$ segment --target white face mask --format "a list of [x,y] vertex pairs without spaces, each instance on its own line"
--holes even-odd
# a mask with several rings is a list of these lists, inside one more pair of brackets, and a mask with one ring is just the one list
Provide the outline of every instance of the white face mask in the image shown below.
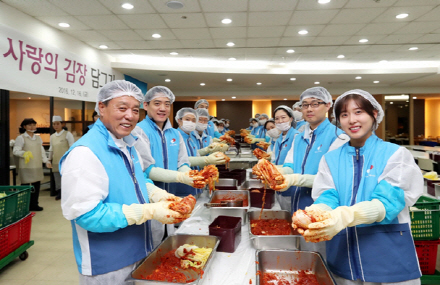
[[276,128],[274,128],[266,132],[267,135],[272,138],[275,139],[279,137],[281,133],[281,131]]
[[258,123],[254,123],[251,125],[255,128],[259,126],[259,124]]
[[224,130],[224,127],[218,127],[218,131],[221,132]]
[[196,123],[195,123],[191,121],[183,121],[181,126],[180,127],[184,132],[189,133],[195,130],[196,128]]
[[293,113],[295,121],[299,121],[303,120],[303,116],[302,112],[295,110],[294,109]]
[[264,125],[267,121],[267,119],[263,119],[259,120],[259,125]]
[[291,127],[291,123],[290,121],[288,122],[281,123],[277,124],[279,123],[276,124],[276,128],[282,132],[289,130]]
[[196,123],[196,130],[200,132],[202,132],[206,129],[207,129],[208,124],[198,123],[200,122]]
[[31,129],[33,130],[27,130],[25,131],[35,133],[36,131],[36,129]]
[[225,127],[228,128],[229,126],[229,124],[225,124]]

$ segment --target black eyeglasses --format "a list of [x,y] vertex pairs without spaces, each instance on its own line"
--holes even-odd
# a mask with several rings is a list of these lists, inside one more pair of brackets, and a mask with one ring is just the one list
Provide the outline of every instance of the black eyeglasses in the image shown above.
[[327,104],[324,102],[313,102],[310,104],[304,103],[301,105],[300,106],[301,108],[305,110],[309,108],[310,105],[311,107],[316,109],[317,108],[318,108],[320,104]]

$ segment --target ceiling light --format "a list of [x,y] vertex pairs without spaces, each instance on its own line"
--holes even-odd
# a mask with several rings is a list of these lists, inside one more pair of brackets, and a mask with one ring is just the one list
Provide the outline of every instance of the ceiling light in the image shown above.
[[170,55],[174,55],[172,56],[177,55],[178,55],[178,52],[170,52]]
[[418,50],[418,47],[413,47],[409,48],[410,51],[417,50]]
[[287,98],[282,99],[285,100],[287,100]]
[[393,102],[390,102],[390,104],[393,104]]
[[300,30],[298,33],[298,34],[303,35],[309,34],[308,33],[308,31],[306,30]]
[[346,57],[343,55],[339,55],[338,54],[337,58],[341,59]]
[[255,83],[258,85],[259,85],[263,84],[260,82]]
[[183,3],[179,1],[170,1],[166,3],[166,5],[168,8],[175,9],[180,9],[184,7]]
[[373,81],[373,83],[377,84],[378,83],[381,81]]
[[417,97],[413,97],[413,99],[417,99]]
[[396,15],[397,20],[398,19],[402,19],[408,17],[409,14],[405,13],[400,14]]
[[29,101],[31,98],[32,97],[28,97]]
[[225,101],[225,99],[222,99],[222,101]]
[[232,57],[227,60],[234,61],[237,59],[233,57]]
[[159,34],[153,34],[152,37],[155,38],[161,38],[161,35]]
[[359,41],[360,43],[364,43],[368,42],[368,39],[360,39]]
[[123,8],[129,10],[134,8],[135,7],[131,4],[129,3],[125,3],[120,6]]
[[385,100],[396,100],[400,101],[405,100],[405,101],[409,99],[409,95],[405,95],[403,94],[401,95],[389,95],[385,96]]
[[321,4],[326,4],[330,2],[332,0],[318,0],[318,3]]
[[172,80],[168,79],[165,79],[165,82],[170,82]]
[[283,66],[287,64],[285,62],[281,62],[281,63],[278,64],[281,65]]
[[235,45],[233,42],[229,42],[228,41],[227,46],[231,47]]
[[200,83],[201,86],[205,86],[205,83]]
[[221,22],[224,24],[228,24],[232,23],[232,20],[227,18],[223,19]]
[[296,52],[292,49],[290,49],[285,52],[289,53],[293,53]]
[[389,61],[385,60],[381,60],[381,61],[378,62],[380,63],[387,63]]
[[295,81],[297,79],[295,78],[290,78],[291,81]]
[[358,80],[361,79],[363,78],[361,76],[358,76],[354,78]]
[[313,83],[315,84],[319,84],[321,83],[317,81],[315,82]]
[[229,78],[226,80],[229,82],[233,81],[233,79]]
[[58,23],[59,26],[65,28],[71,27],[70,26],[70,24],[66,23]]
[[109,47],[106,45],[100,45],[99,48],[102,49],[106,49]]
[[237,98],[234,96],[230,98],[235,99]]

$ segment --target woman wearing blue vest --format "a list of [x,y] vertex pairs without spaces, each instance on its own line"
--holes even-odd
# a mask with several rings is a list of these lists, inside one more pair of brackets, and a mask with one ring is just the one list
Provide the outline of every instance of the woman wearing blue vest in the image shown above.
[[[179,131],[185,143],[189,158],[192,169],[196,170],[200,170],[200,166],[201,167],[212,164],[216,165],[219,164],[226,164],[224,157],[217,157],[215,152],[210,155],[201,157],[198,153],[199,147],[198,141],[190,134],[195,131],[196,127],[196,123],[198,120],[198,115],[195,109],[189,108],[181,108],[176,114],[175,118],[179,125],[178,131]],[[176,196],[186,196],[190,194],[195,196],[201,193],[203,189],[197,189],[193,187],[187,185],[183,185],[176,189]]]
[[325,154],[320,163],[319,170],[314,183],[312,195],[316,201],[309,209],[325,211],[329,218],[322,222],[313,223],[304,235],[305,239],[313,242],[326,241],[327,249],[327,262],[338,284],[394,284],[420,284],[421,273],[411,233],[409,207],[413,205],[423,192],[423,177],[410,152],[405,148],[379,139],[374,133],[384,116],[384,112],[381,106],[370,93],[363,90],[351,90],[339,96],[335,102],[334,112],[337,122],[350,138],[350,142],[335,150]]
[[270,143],[270,145],[266,151],[267,153],[271,153],[271,162],[273,163],[275,158],[273,152],[274,147],[276,140],[280,137],[281,133],[276,127],[275,125],[275,121],[274,119],[270,119],[265,123],[264,127],[266,130],[266,142]]
[[[208,101],[204,99],[201,99],[197,101],[194,106],[194,109],[205,109],[208,111],[209,106],[209,102]],[[208,135],[212,138],[214,138],[214,134],[215,130],[214,124],[212,121],[208,121],[208,125],[205,131],[207,135]]]
[[294,118],[296,122],[296,124],[295,129],[301,132],[304,130],[306,122],[303,117],[303,113],[301,111],[301,107],[300,102],[296,102],[292,107]]
[[229,119],[225,119],[225,132],[227,132],[231,129],[229,128],[230,126],[230,120]]
[[[284,105],[277,107],[273,112],[277,129],[283,133],[277,140],[273,149],[274,155],[274,159],[273,163],[276,165],[283,165],[286,157],[291,148],[293,142],[295,137],[299,132],[292,126],[294,122],[293,114],[293,110],[291,108]],[[281,192],[277,192],[276,197],[282,209],[290,212],[291,208],[291,192],[293,191],[292,186],[289,190]]]
[[212,137],[211,137],[205,132],[208,127],[209,117],[208,109],[200,108],[195,110],[197,112],[198,118],[196,125],[195,131],[192,132],[191,135],[198,143],[198,154],[201,156],[205,156],[211,153],[222,150],[218,144],[217,146],[211,145],[212,141]]
[[251,131],[250,135],[254,137],[256,137],[258,133],[260,125],[259,124],[259,120],[255,118],[252,118],[251,123],[252,128]]
[[163,223],[179,223],[187,217],[168,209],[172,200],[179,201],[180,199],[156,187],[144,178],[142,163],[134,146],[138,139],[130,134],[139,119],[139,111],[142,92],[133,84],[123,80],[117,80],[104,85],[98,94],[96,108],[101,116],[87,134],[73,144],[60,161],[60,169],[62,176],[62,197],[61,204],[64,217],[71,221],[74,251],[79,273],[80,284],[127,284],[125,280],[138,263],[154,249],[151,236],[150,221],[154,219]]

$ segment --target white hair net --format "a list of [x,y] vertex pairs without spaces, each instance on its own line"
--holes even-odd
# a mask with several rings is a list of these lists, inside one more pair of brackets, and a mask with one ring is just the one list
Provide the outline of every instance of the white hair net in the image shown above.
[[198,120],[198,113],[192,108],[187,107],[180,109],[176,114],[176,118],[175,116],[176,122],[178,119],[182,119],[185,115],[189,113],[194,115],[196,119],[196,123]]
[[332,105],[332,97],[330,93],[323,87],[311,87],[313,88],[306,89],[300,96],[300,101],[302,105],[302,101],[307,98],[314,98],[323,100],[326,103],[330,103],[330,108]]
[[269,119],[269,116],[267,114],[263,113],[259,116],[258,120],[259,119],[262,119],[260,118],[265,117],[267,119]]
[[250,117],[249,122],[252,122],[254,119],[255,118],[251,118]]
[[196,109],[196,111],[198,115],[198,117],[204,117],[209,118],[209,114],[207,109],[201,108],[200,109]]
[[123,80],[115,80],[105,84],[98,92],[95,110],[99,115],[99,102],[105,102],[115,98],[125,96],[129,96],[133,97],[140,102],[143,100],[142,92],[136,85],[131,82]]
[[168,88],[164,86],[156,86],[148,90],[144,97],[144,102],[149,102],[155,98],[163,97],[167,97],[172,105],[175,100],[175,96],[172,91]]
[[355,89],[346,92],[339,96],[335,101],[333,111],[333,115],[336,119],[335,110],[337,105],[340,101],[343,98],[349,95],[354,94],[361,96],[367,100],[371,103],[374,109],[378,111],[378,114],[376,120],[376,124],[377,125],[373,126],[375,131],[376,130],[383,119],[384,115],[384,111],[383,111],[382,107],[373,96],[369,92],[359,89]]
[[204,99],[201,99],[197,101],[194,106],[194,109],[197,109],[200,104],[207,104],[208,108],[209,107],[209,103],[208,101]]
[[293,110],[289,107],[285,105],[281,105],[279,106],[275,109],[273,113],[275,117],[275,113],[280,109],[282,109],[286,111],[290,116],[292,118],[293,118],[295,122],[295,120],[293,112]]
[[295,103],[292,107],[292,109],[298,108],[301,109],[301,102],[299,101]]

